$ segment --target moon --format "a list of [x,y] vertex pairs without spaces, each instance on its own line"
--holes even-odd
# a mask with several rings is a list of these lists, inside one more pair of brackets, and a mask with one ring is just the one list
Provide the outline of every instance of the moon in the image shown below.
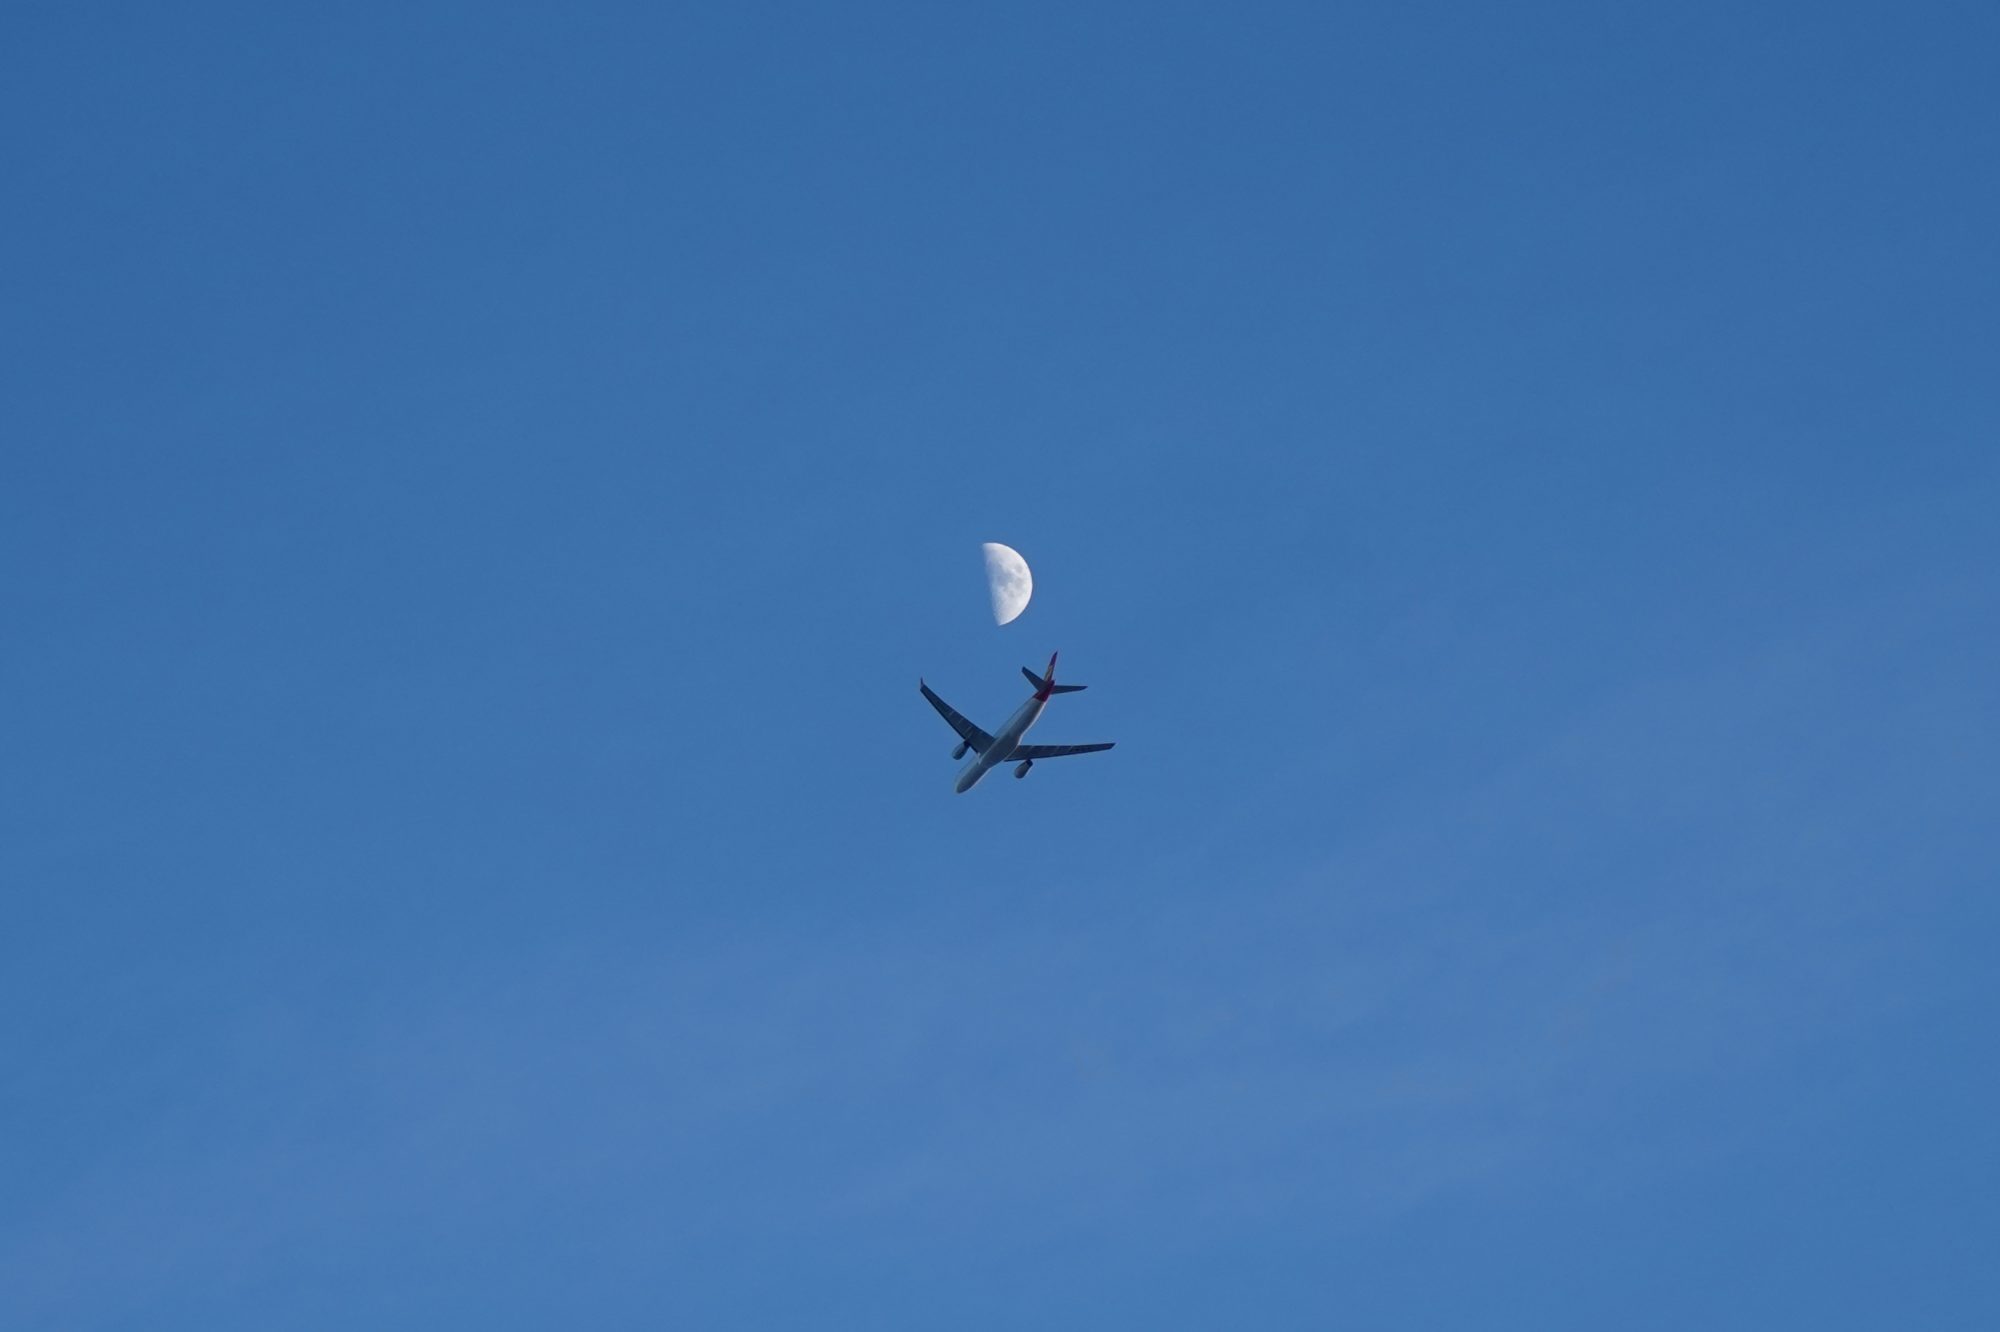
[[1026,562],[1018,552],[1003,544],[990,542],[982,545],[994,619],[997,625],[1005,625],[1019,616],[1027,606],[1033,591],[1032,575]]

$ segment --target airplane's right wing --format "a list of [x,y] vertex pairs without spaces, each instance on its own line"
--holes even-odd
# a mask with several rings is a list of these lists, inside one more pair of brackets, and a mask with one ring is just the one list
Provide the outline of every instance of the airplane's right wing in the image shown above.
[[977,752],[984,753],[993,743],[992,737],[954,710],[920,680],[920,689],[923,695],[940,715],[948,722],[961,738]]
[[1107,743],[1068,745],[1017,745],[1009,756],[1009,762],[1016,759],[1039,760],[1085,753],[1100,752],[1113,748],[1115,742]]

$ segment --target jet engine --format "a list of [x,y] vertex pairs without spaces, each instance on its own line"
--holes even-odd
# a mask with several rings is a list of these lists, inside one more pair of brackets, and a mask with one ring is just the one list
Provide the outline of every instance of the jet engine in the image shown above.
[[962,759],[967,752],[969,746],[966,742],[962,742],[953,750],[952,757],[955,760]]
[[1033,764],[1033,760],[1023,760],[1016,768],[1014,774],[1016,779],[1024,778],[1028,773]]

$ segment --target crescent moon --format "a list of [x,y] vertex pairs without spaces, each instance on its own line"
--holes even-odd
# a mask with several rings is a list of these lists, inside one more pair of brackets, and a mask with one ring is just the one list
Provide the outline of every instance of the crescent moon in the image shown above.
[[990,542],[982,544],[991,600],[992,612],[997,625],[1005,625],[1019,616],[1027,606],[1033,591],[1032,575],[1026,562],[1018,552],[1003,544]]

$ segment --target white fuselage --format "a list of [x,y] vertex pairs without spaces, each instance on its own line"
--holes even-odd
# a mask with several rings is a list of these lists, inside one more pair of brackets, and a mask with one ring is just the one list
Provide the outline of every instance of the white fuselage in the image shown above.
[[1044,698],[1030,697],[994,735],[992,745],[983,753],[973,755],[957,778],[954,791],[961,793],[968,791],[991,769],[1008,761],[1017,745],[1039,717],[1046,703]]

